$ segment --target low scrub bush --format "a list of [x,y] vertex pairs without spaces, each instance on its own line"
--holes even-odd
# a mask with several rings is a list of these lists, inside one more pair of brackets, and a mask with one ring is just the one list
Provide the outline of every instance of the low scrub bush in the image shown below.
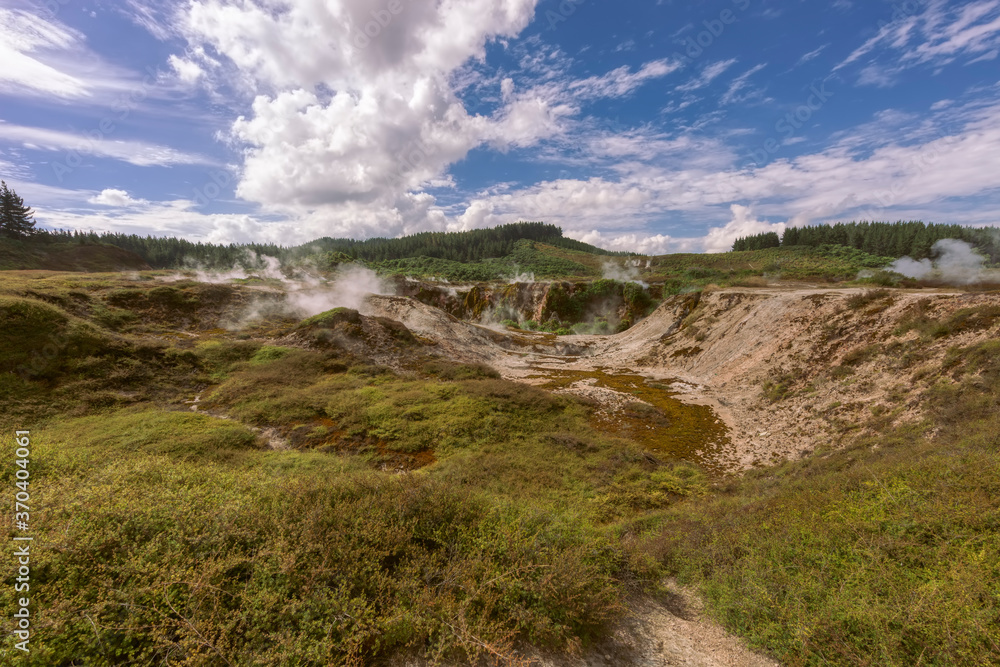
[[[514,509],[455,485],[416,476],[394,477],[345,471],[337,460],[314,459],[309,466],[291,465],[296,454],[253,453],[239,464],[176,460],[166,468],[160,452],[141,448],[121,451],[119,444],[97,436],[118,437],[119,429],[93,421],[71,422],[35,442],[35,463],[49,481],[34,493],[46,510],[37,520],[32,565],[46,594],[33,618],[46,632],[39,635],[25,664],[117,664],[124,660],[138,663],[351,665],[379,661],[404,652],[432,659],[465,662],[512,657],[516,641],[563,648],[590,636],[622,611],[614,573],[621,565],[621,554],[605,536],[540,513]],[[182,420],[207,420],[198,416],[129,415],[150,417],[165,440]],[[81,427],[93,455],[81,466],[77,436]],[[14,605],[12,587],[0,594],[0,604]],[[13,568],[13,557],[7,552],[0,561]]]
[[443,359],[436,359],[422,365],[423,372],[444,380],[460,380],[478,378],[499,378],[501,374],[487,364],[462,364]]
[[988,329],[994,326],[1000,318],[1000,306],[987,305],[961,309],[943,319],[938,319],[930,316],[931,305],[929,300],[921,300],[907,312],[894,333],[898,335],[903,335],[912,330],[917,330],[923,339],[941,338],[969,331],[980,331]]
[[334,328],[338,325],[343,324],[353,324],[357,325],[361,324],[361,317],[357,310],[345,308],[336,308],[308,318],[299,323],[298,328]]
[[853,310],[858,310],[881,300],[891,298],[891,291],[884,289],[868,290],[853,295],[846,300],[847,307]]

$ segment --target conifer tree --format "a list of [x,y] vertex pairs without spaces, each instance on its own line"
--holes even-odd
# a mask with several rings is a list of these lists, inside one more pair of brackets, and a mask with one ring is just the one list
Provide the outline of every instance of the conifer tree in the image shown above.
[[34,225],[33,212],[31,208],[24,205],[23,199],[7,186],[4,181],[0,181],[0,235],[12,238],[17,238],[29,236],[35,232]]

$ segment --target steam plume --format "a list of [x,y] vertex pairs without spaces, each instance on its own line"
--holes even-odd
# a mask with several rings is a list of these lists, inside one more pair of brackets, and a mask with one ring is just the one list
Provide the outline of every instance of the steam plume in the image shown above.
[[915,260],[909,257],[899,259],[889,266],[890,270],[910,278],[921,280],[933,280],[948,284],[967,285],[976,283],[1000,281],[1000,271],[985,268],[986,259],[967,242],[955,239],[941,239],[931,247],[936,259]]

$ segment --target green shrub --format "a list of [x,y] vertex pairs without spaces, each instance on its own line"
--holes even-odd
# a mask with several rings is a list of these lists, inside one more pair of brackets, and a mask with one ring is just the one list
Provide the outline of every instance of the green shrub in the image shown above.
[[924,299],[920,301],[907,312],[894,332],[897,335],[902,335],[912,330],[917,330],[924,339],[941,338],[968,331],[980,331],[991,328],[1000,318],[1000,306],[987,305],[961,309],[945,319],[941,320],[929,316],[931,304],[929,300]]
[[14,372],[31,377],[53,377],[65,371],[67,363],[78,357],[86,357],[115,346],[115,340],[109,335],[86,322],[70,316],[59,308],[39,301],[0,296],[0,321],[4,322],[0,334],[0,372]]
[[[134,451],[131,457],[117,456],[112,446],[83,465],[71,456],[78,425],[70,424],[35,444],[36,469],[50,471],[33,496],[47,508],[33,526],[39,548],[31,563],[41,580],[55,582],[34,614],[46,631],[33,640],[28,664],[111,664],[126,660],[139,663],[344,665],[377,663],[413,649],[432,661],[471,662],[513,655],[514,642],[524,640],[559,649],[592,635],[622,611],[613,572],[620,566],[620,554],[605,537],[542,513],[513,509],[454,485],[416,476],[395,477],[342,472],[342,464],[315,459],[307,466],[292,464],[301,454],[270,455],[254,453],[240,466],[179,462],[165,469],[159,456]],[[116,433],[90,421],[81,424],[99,448],[97,433]],[[12,588],[0,593],[0,604],[13,605]],[[0,560],[7,569],[15,562],[8,549]],[[181,414],[186,420],[207,418]]]
[[362,320],[360,315],[357,310],[346,308],[336,308],[308,318],[304,320],[297,325],[298,329],[313,328],[334,328],[340,324],[349,324],[360,325]]
[[109,329],[116,331],[120,331],[139,319],[139,315],[132,311],[113,307],[109,308],[99,303],[93,310],[93,319],[99,324]]
[[841,362],[845,366],[856,366],[866,362],[878,354],[881,348],[877,343],[872,345],[856,347],[845,354]]
[[173,460],[186,461],[214,461],[230,459],[240,451],[255,448],[256,436],[245,427],[235,422],[188,412],[167,412],[149,409],[139,409],[106,413],[75,419],[70,426],[52,428],[49,438],[64,439],[67,447],[88,449],[94,452],[130,453],[167,456]]
[[258,365],[267,364],[285,357],[293,351],[291,348],[266,345],[259,348],[250,359],[251,365]]
[[500,378],[499,372],[485,364],[462,364],[443,359],[436,359],[425,363],[422,367],[423,372],[449,381],[482,378]]
[[260,344],[252,341],[230,341],[210,340],[201,342],[196,346],[195,353],[209,373],[213,381],[223,381],[238,363],[250,361],[260,348]]
[[858,279],[858,282],[886,287],[895,287],[899,285],[903,279],[899,274],[884,270],[879,270],[872,273],[866,277]]
[[846,305],[853,310],[857,310],[865,307],[878,301],[891,298],[891,294],[890,290],[881,289],[877,290],[868,290],[853,295],[846,300]]
[[705,268],[700,266],[689,266],[684,272],[687,277],[693,279],[700,280],[716,278],[721,276],[720,272],[714,269]]

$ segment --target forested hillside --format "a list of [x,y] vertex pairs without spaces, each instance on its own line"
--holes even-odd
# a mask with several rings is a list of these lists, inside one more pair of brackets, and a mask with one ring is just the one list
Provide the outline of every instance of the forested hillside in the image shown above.
[[518,241],[536,241],[561,248],[599,255],[624,254],[610,252],[563,236],[562,228],[539,222],[519,222],[494,228],[459,232],[426,232],[400,238],[374,238],[366,240],[323,238],[300,246],[285,247],[268,244],[215,244],[197,243],[181,239],[117,233],[75,232],[45,232],[39,235],[39,241],[75,242],[80,244],[97,243],[114,245],[139,255],[154,269],[169,269],[195,265],[212,269],[227,268],[253,261],[260,255],[275,257],[285,263],[330,256],[369,262],[382,262],[420,258],[427,258],[457,262],[469,262],[507,257],[512,254]]
[[520,222],[489,229],[481,229],[462,232],[426,232],[394,239],[375,238],[362,241],[324,238],[307,245],[328,252],[341,252],[353,258],[372,262],[424,257],[462,262],[505,257],[513,252],[518,241],[524,240],[542,242],[549,245],[599,255],[619,255],[628,253],[615,253],[565,237],[560,227],[540,222]]
[[995,228],[972,228],[959,225],[929,224],[919,221],[899,221],[894,223],[878,222],[857,222],[788,228],[780,238],[774,231],[737,239],[732,250],[757,250],[774,247],[841,245],[858,249],[872,255],[900,258],[906,256],[921,260],[931,256],[934,243],[943,239],[958,239],[969,243],[989,258],[992,263],[1000,262],[1000,231]]

